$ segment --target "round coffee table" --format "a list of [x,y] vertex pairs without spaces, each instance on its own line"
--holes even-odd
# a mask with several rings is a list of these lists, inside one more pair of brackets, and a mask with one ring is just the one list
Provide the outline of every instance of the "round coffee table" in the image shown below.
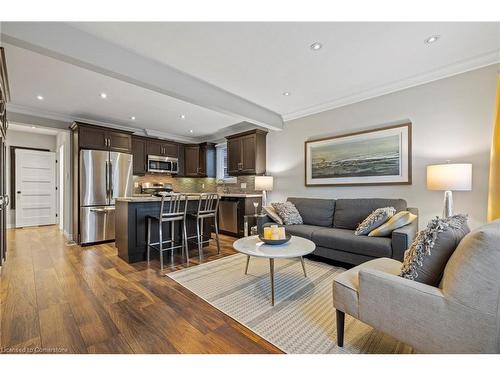
[[271,297],[271,303],[274,307],[274,259],[279,258],[300,258],[305,278],[307,276],[303,256],[312,253],[315,249],[315,245],[312,241],[300,237],[292,236],[290,240],[286,243],[281,245],[267,245],[260,240],[258,236],[250,236],[238,239],[232,244],[235,250],[243,254],[247,255],[245,274],[247,274],[249,262],[251,256],[264,258],[268,258],[270,263]]

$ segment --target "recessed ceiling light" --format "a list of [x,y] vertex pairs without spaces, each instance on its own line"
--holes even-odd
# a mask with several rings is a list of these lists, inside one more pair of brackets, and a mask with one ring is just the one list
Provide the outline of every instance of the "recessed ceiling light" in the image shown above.
[[107,94],[103,92],[102,93],[101,92],[99,96],[103,99],[106,99],[107,98]]
[[282,95],[285,96],[289,96],[292,94],[289,92],[283,92]]
[[427,44],[431,44],[439,40],[440,36],[441,35],[434,35],[429,37],[423,41]]
[[44,98],[42,95],[37,95],[36,98],[41,101],[45,99]]
[[193,133],[193,130],[189,130],[189,133]]
[[31,126],[32,129],[35,129],[37,127],[35,126]]
[[135,116],[131,116],[130,119],[130,120],[134,120],[137,118]]
[[185,119],[186,116],[183,114],[181,115],[180,116],[181,119]]
[[314,43],[310,45],[310,48],[315,51],[320,50],[322,48],[322,44],[318,42],[314,42]]

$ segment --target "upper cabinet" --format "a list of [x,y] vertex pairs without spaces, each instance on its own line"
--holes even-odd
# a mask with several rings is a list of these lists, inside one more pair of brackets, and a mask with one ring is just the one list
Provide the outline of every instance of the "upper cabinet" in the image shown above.
[[165,141],[157,140],[147,140],[147,155],[165,156],[170,157],[179,158],[179,147],[177,143]]
[[86,124],[75,122],[72,127],[73,131],[78,131],[78,143],[80,148],[102,150],[106,150],[127,153],[132,153],[132,140],[131,133],[123,131]]
[[146,138],[132,136],[132,144],[133,166],[133,175],[144,175],[147,170],[147,160],[146,145],[148,141]]
[[258,175],[265,174],[266,170],[266,140],[267,132],[258,129],[241,133],[226,137],[227,141],[227,161],[228,173],[230,176],[249,175]]
[[184,176],[189,177],[216,177],[215,154],[215,144],[206,142],[200,144],[184,145]]

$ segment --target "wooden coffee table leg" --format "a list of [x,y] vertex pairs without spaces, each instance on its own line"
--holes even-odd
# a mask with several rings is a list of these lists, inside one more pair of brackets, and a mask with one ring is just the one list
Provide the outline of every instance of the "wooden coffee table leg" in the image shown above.
[[300,257],[301,262],[303,270],[304,276],[307,277],[305,266],[305,263],[303,257]]
[[271,298],[272,306],[274,306],[275,297],[274,282],[274,259],[272,258],[269,259],[270,263],[270,272],[271,288],[272,300]]
[[248,270],[249,264],[250,256],[247,255],[246,264],[245,271],[245,275],[246,275]]

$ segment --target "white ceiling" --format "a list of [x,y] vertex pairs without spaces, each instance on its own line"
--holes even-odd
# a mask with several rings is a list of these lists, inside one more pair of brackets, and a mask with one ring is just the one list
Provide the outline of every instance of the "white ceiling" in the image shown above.
[[[351,103],[495,63],[500,62],[500,23],[216,23],[172,23],[94,22],[90,23],[69,23],[67,29],[119,46],[164,66],[168,66],[216,86],[249,102],[243,103],[234,100],[235,111],[220,112],[200,106],[197,100],[179,100],[163,92],[151,90],[130,80],[120,79],[120,74],[109,74],[71,62],[71,55],[64,59],[21,43],[5,44],[12,100],[10,110],[60,119],[78,119],[144,129],[181,139],[193,136],[206,137],[234,124],[250,119],[233,115],[242,109],[236,106],[256,104],[289,119]],[[435,44],[424,44],[425,38],[436,34],[442,36]],[[91,55],[101,50],[94,44],[82,48]],[[317,41],[323,44],[322,50],[312,51],[308,46]],[[106,92],[109,99],[101,100],[99,92]],[[45,96],[43,102],[36,99],[38,94]],[[29,28],[31,23],[23,23],[20,28]],[[291,96],[282,96],[285,91],[291,92]],[[129,116],[136,116],[136,121],[129,120]],[[181,113],[187,115],[185,120],[180,118]],[[135,72],[142,67],[133,65]]]
[[[165,64],[170,65],[274,111],[285,117],[294,117],[422,83],[500,61],[500,23],[289,23],[216,23],[74,23],[73,26]],[[423,43],[426,38],[434,34],[441,35],[439,41],[430,45]],[[325,46],[319,51],[313,51],[308,47],[317,40]],[[291,92],[291,96],[282,96],[285,91]]]
[[[11,97],[10,110],[28,110],[33,114],[58,117],[62,115],[71,119],[79,119],[134,128],[148,129],[176,137],[203,137],[243,120],[201,107],[104,75],[24,49],[5,44],[7,67]],[[105,100],[101,99],[99,93],[104,92],[109,96]],[[37,94],[44,97],[43,101],[36,99]],[[135,116],[135,121],[130,120],[130,116]],[[181,119],[181,114],[185,115],[185,119]]]

